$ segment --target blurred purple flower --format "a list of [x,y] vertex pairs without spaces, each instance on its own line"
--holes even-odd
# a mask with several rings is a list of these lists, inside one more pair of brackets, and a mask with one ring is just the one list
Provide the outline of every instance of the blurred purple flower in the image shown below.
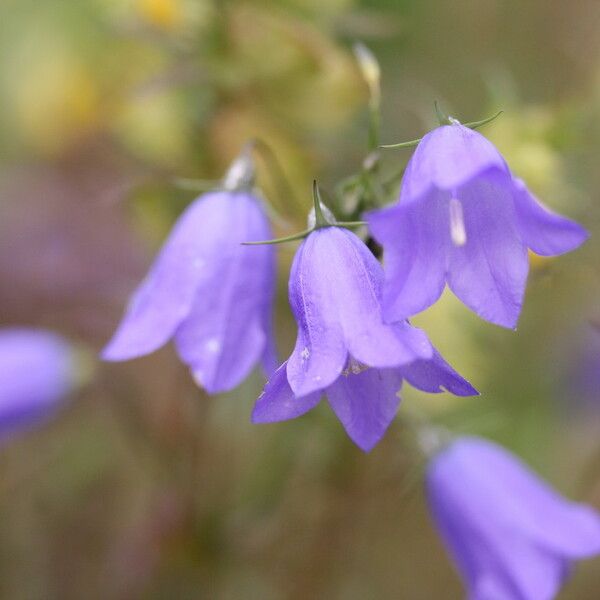
[[379,263],[359,238],[349,231],[336,227],[325,227],[312,232],[298,249],[292,267],[289,286],[290,302],[299,327],[295,348],[288,361],[279,368],[256,403],[252,418],[255,423],[285,420],[299,416],[314,407],[325,392],[334,411],[355,443],[364,450],[370,450],[380,439],[395,415],[399,401],[398,393],[403,377],[420,389],[437,392],[441,385],[457,394],[468,395],[477,393],[468,383],[452,370],[434,350],[425,333],[404,322],[386,325],[382,319],[380,303],[383,272]]
[[407,318],[434,304],[447,284],[460,300],[484,319],[502,326],[515,328],[521,309],[528,270],[527,247],[541,255],[557,255],[576,249],[589,236],[581,226],[547,209],[530,194],[523,182],[513,177],[503,158],[492,144],[480,134],[458,123],[440,127],[427,134],[419,144],[405,171],[399,202],[393,206],[371,212],[366,215],[372,234],[385,249],[386,281],[383,301],[385,318],[391,321]]
[[173,338],[180,357],[190,368],[196,381],[210,393],[224,392],[237,386],[248,374],[261,357],[267,373],[273,372],[277,364],[271,328],[271,311],[274,291],[275,271],[274,250],[272,246],[242,246],[240,242],[267,239],[271,236],[270,226],[258,200],[246,191],[216,191],[203,195],[191,204],[179,219],[145,280],[135,293],[120,326],[102,354],[103,359],[114,361],[125,360],[151,353]]
[[74,358],[71,346],[60,336],[44,330],[26,328],[8,327],[0,329],[0,420],[0,439],[4,439],[19,431],[27,429],[50,417],[59,407],[74,385],[75,381]]
[[568,573],[571,561],[600,553],[600,515],[590,507],[565,500],[541,480],[514,456],[495,444],[478,438],[463,438],[454,442],[435,457],[429,467],[427,477],[428,500],[434,520],[467,586],[470,598],[474,600],[506,599],[523,600],[546,600],[554,598]]

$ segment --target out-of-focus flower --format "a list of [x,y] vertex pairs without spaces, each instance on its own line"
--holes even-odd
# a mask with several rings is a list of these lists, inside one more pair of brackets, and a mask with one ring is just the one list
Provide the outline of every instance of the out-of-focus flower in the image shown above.
[[71,345],[60,336],[48,331],[33,328],[5,327],[0,330],[0,441],[20,431],[28,429],[52,416],[57,410],[76,383],[75,356]]
[[201,195],[180,217],[145,280],[135,293],[119,328],[102,354],[103,359],[114,361],[125,360],[151,353],[173,338],[180,357],[190,368],[197,383],[213,394],[232,389],[242,381],[262,356],[267,373],[274,370],[276,362],[271,330],[271,318],[275,273],[274,250],[272,246],[242,246],[242,242],[268,238],[271,234],[269,223],[257,198],[245,188],[232,188]]
[[97,129],[100,123],[100,92],[96,76],[87,63],[66,43],[47,33],[36,37],[26,36],[12,49],[12,60],[6,67],[3,77],[10,81],[10,85],[5,85],[5,109],[9,130],[15,133],[26,146],[41,153],[53,155],[66,150]]
[[399,400],[398,393],[403,378],[426,391],[440,391],[441,386],[461,395],[470,395],[478,393],[445,363],[435,351],[424,332],[411,326],[405,321],[394,324],[383,323],[380,303],[383,274],[381,266],[361,240],[348,230],[333,226],[320,228],[310,234],[297,251],[290,274],[289,293],[292,310],[298,323],[298,336],[293,353],[267,385],[254,410],[253,422],[269,422],[293,418],[307,412],[319,402],[322,393],[326,393],[330,403],[351,438],[364,450],[370,450],[380,439],[395,415]]
[[179,25],[183,16],[182,0],[136,0],[136,5],[137,11],[141,17],[151,25],[166,29],[172,29]]
[[527,247],[541,255],[557,255],[573,250],[585,241],[588,233],[577,224],[546,209],[528,191],[523,183],[513,177],[503,158],[491,143],[475,131],[454,122],[436,129],[425,136],[417,148],[405,171],[399,203],[367,214],[369,226],[376,239],[384,246],[387,277],[383,300],[385,317],[391,320],[399,320],[419,312],[432,305],[440,296],[446,283],[460,300],[484,319],[502,326],[514,328],[520,314],[528,271]]
[[430,464],[427,475],[427,495],[434,521],[455,561],[473,600],[505,599],[524,600],[547,600],[554,598],[567,574],[572,560],[585,558],[600,553],[600,515],[590,507],[568,501],[556,493],[515,457],[499,446],[479,438],[461,438],[439,453]]
[[176,90],[160,90],[148,93],[136,93],[127,98],[120,107],[113,124],[114,131],[127,148],[136,156],[151,163],[172,167],[184,164],[191,151],[190,128],[184,99],[181,93]]

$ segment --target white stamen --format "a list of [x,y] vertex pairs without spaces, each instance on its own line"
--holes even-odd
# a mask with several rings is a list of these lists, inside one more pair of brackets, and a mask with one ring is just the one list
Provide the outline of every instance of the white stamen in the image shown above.
[[456,198],[451,198],[449,204],[450,228],[450,232],[452,241],[455,246],[460,247],[464,246],[467,240],[467,236],[465,226],[462,206],[461,202]]

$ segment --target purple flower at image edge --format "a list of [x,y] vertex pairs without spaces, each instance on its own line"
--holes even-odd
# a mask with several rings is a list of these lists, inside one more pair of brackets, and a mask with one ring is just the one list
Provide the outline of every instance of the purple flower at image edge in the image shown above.
[[578,224],[547,209],[530,193],[522,181],[513,177],[506,163],[493,144],[477,132],[458,124],[440,126],[424,136],[407,166],[403,179],[399,202],[389,207],[369,212],[366,216],[371,233],[384,248],[386,277],[383,300],[385,318],[391,321],[407,318],[435,304],[446,284],[462,302],[484,319],[507,328],[515,328],[521,310],[528,271],[527,248],[543,256],[560,255],[579,247],[589,236]]
[[466,437],[456,440],[434,457],[428,468],[426,484],[428,500],[433,519],[461,574],[472,600],[549,600],[555,597],[568,574],[573,560],[587,558],[600,553],[600,515],[591,507],[566,500],[553,490],[517,458],[496,444],[475,437]]
[[289,283],[290,303],[298,325],[298,336],[293,353],[268,382],[253,411],[252,419],[255,424],[292,419],[305,413],[315,406],[324,394],[350,437],[362,450],[369,451],[380,440],[396,413],[400,399],[398,395],[403,379],[420,389],[430,392],[440,392],[442,387],[458,395],[474,395],[478,392],[445,362],[432,346],[424,332],[404,322],[389,324],[383,323],[380,304],[383,273],[381,266],[361,240],[351,232],[337,227],[325,227],[310,234],[298,249],[293,262]]
[[262,358],[266,373],[273,372],[277,364],[272,331],[271,315],[275,280],[275,255],[273,246],[242,246],[242,242],[271,238],[270,226],[258,199],[246,191],[215,191],[201,196],[191,204],[178,220],[145,280],[135,293],[120,326],[102,354],[104,360],[119,361],[150,354],[173,338],[179,356],[190,369],[197,383],[211,393],[224,392],[236,387]]
[[26,430],[48,419],[56,412],[73,388],[76,379],[74,355],[71,345],[59,335],[41,329],[14,327],[0,328],[0,431],[0,440],[2,441],[21,431]]

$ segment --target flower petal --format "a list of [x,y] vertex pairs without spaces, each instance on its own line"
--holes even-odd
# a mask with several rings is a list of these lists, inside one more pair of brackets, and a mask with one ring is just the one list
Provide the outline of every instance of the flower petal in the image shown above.
[[214,279],[215,269],[228,228],[228,224],[234,204],[232,194],[225,192],[214,192],[200,197],[190,205],[178,220],[144,281],[134,294],[122,321],[113,337],[102,353],[102,359],[112,361],[125,360],[153,352],[167,342],[179,325],[189,314],[198,288],[201,283]]
[[418,358],[429,358],[432,354],[432,347],[426,335],[420,330],[412,327],[405,322],[390,325],[384,322],[382,317],[381,298],[384,274],[380,264],[362,241],[350,231],[338,228],[332,228],[327,233],[328,248],[322,247],[322,255],[328,257],[328,274],[337,315],[342,325],[346,347],[353,358],[371,367],[384,368],[406,364]]
[[401,368],[404,379],[414,387],[426,392],[435,393],[446,391],[458,396],[470,396],[479,395],[479,393],[470,383],[457,373],[443,358],[438,351],[434,349],[434,354],[432,358],[427,360],[417,360]]
[[[479,445],[487,442],[473,438],[462,438],[436,456],[428,468],[427,481],[428,499],[433,517],[471,592],[470,597],[483,600],[496,597],[490,594],[502,590],[503,594],[497,597],[518,598],[525,600],[551,599],[555,596],[566,573],[566,561],[560,555],[545,547],[524,527],[510,519],[514,505],[527,500],[502,480],[483,454],[479,453]],[[507,497],[514,498],[507,505]]]
[[580,246],[590,236],[585,229],[575,222],[549,210],[532,195],[521,180],[515,178],[514,182],[515,190],[515,203],[521,237],[526,245],[537,254],[544,256],[560,255],[573,250]]
[[480,469],[484,469],[493,475],[488,483],[503,512],[503,519],[510,520],[511,525],[524,531],[538,544],[557,554],[572,558],[581,558],[600,553],[600,514],[588,506],[572,502],[562,497],[543,481],[516,457],[497,445],[475,438],[466,438],[461,440],[459,450],[464,459],[477,461]]
[[51,332],[39,329],[14,327],[0,329],[0,429],[0,439],[10,436],[14,432],[27,428],[52,415],[73,387],[75,379],[75,368],[73,350],[66,340]]
[[398,369],[375,369],[369,368],[357,374],[352,373],[339,377],[337,381],[327,389],[327,396],[329,403],[351,439],[363,450],[367,452],[371,450],[382,437],[396,414],[400,400],[399,393],[402,382],[402,376]]
[[289,282],[289,297],[292,310],[298,324],[298,336],[294,350],[287,363],[287,375],[290,385],[296,396],[302,396],[327,387],[337,379],[346,364],[347,352],[334,298],[336,291],[336,283],[344,277],[344,272],[340,273],[335,244],[329,244],[328,234],[336,228],[326,228],[311,233],[298,248],[292,265]]
[[276,422],[295,418],[307,412],[316,406],[320,402],[321,392],[316,392],[299,398],[295,396],[288,382],[286,370],[287,362],[284,362],[275,372],[265,387],[255,404],[252,415],[252,423],[259,423]]
[[407,166],[402,183],[401,202],[414,201],[434,188],[450,192],[461,187],[485,172],[496,171],[510,175],[509,170],[504,160],[492,143],[479,133],[461,125],[448,125],[438,127],[423,137]]
[[449,220],[447,202],[444,194],[435,190],[418,202],[398,204],[388,208],[372,211],[366,215],[371,233],[384,249],[385,284],[383,290],[383,313],[386,320],[391,322],[405,319],[433,305],[442,294],[445,284],[449,235]]
[[175,342],[182,359],[191,369],[197,382],[211,394],[230,390],[241,382],[264,353],[267,342],[265,327],[265,313],[271,306],[273,295],[274,265],[272,246],[243,246],[240,242],[265,239],[272,235],[267,220],[255,198],[246,194],[240,193],[236,195],[227,225],[227,233],[219,244],[219,254],[213,257],[213,278],[202,281],[198,288],[189,316],[182,322],[175,334]]
[[521,309],[528,270],[527,250],[520,238],[511,196],[512,190],[507,180],[499,175],[488,174],[458,190],[456,195],[462,204],[466,237],[466,243],[460,246],[452,245],[450,251],[448,285],[458,298],[485,320],[509,328],[515,328]]

